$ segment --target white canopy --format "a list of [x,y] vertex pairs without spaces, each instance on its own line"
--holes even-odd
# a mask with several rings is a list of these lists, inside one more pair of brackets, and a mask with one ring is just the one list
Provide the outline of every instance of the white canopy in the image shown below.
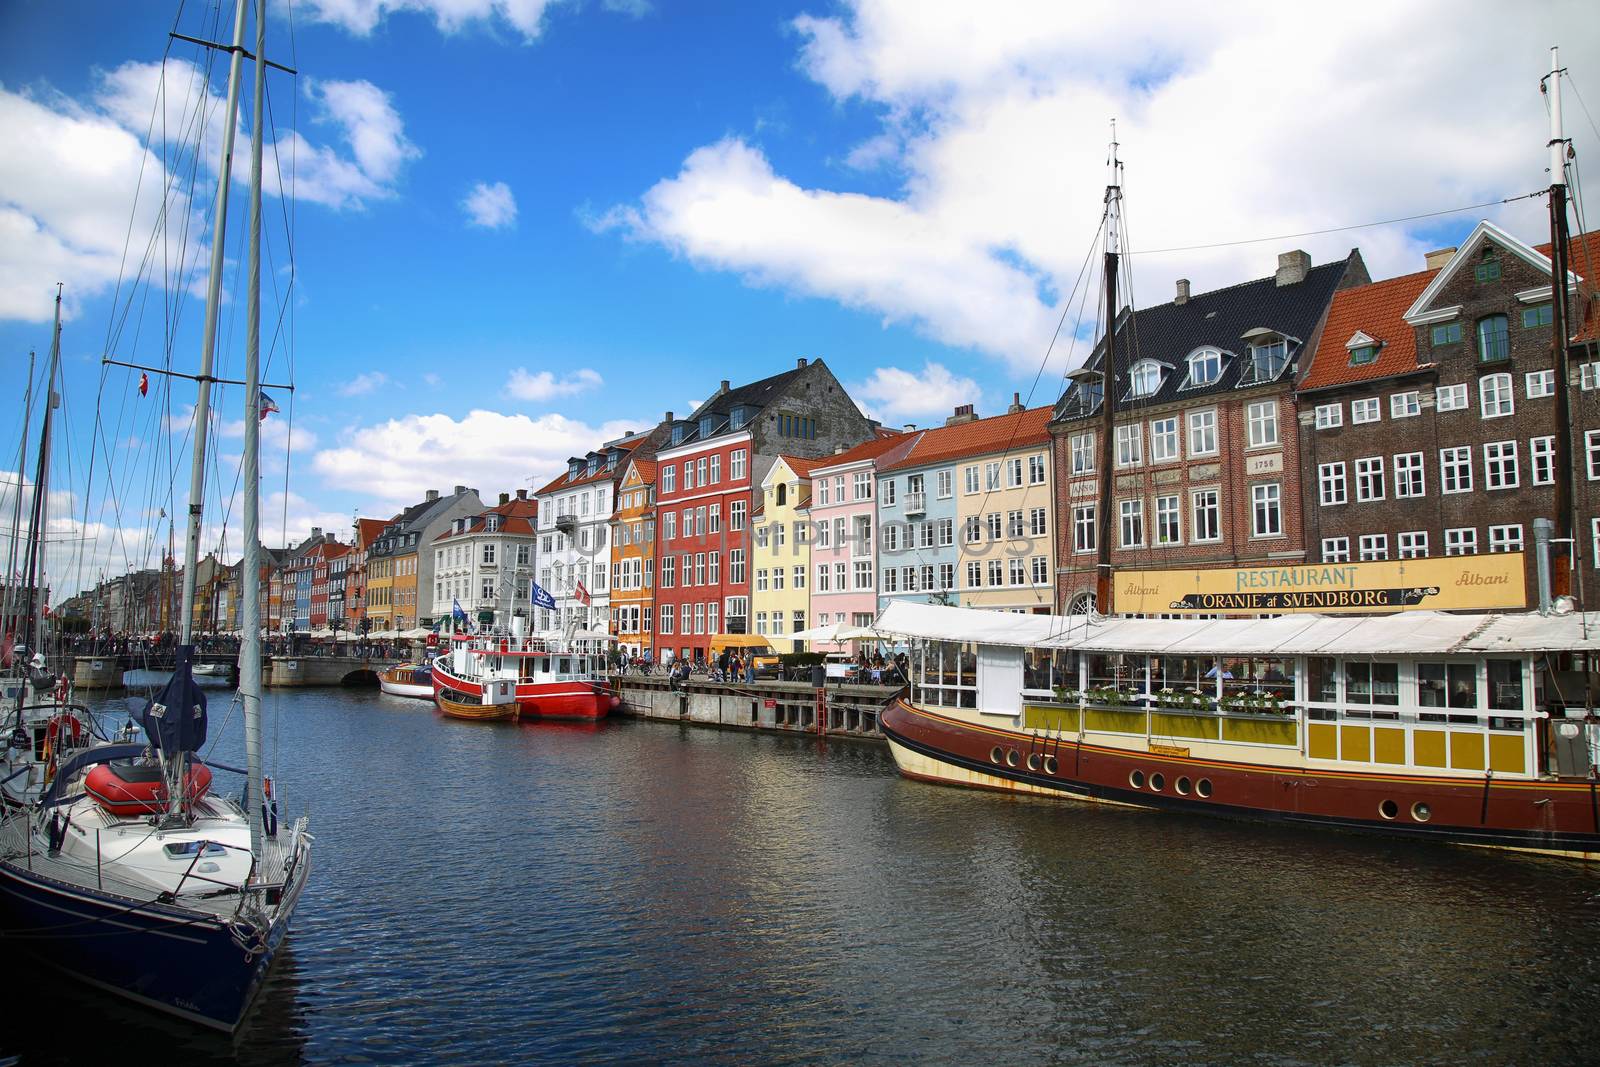
[[399,636],[398,632],[393,630],[381,630],[367,634],[368,638],[374,640],[393,640]]
[[415,640],[424,639],[433,631],[420,627],[417,627],[401,632],[397,636],[401,638]]
[[814,627],[789,635],[790,640],[818,642],[840,642],[861,639],[878,639],[881,635],[873,628],[856,626],[841,622],[837,622],[827,625]]
[[326,628],[311,631],[310,636],[314,638],[331,638],[335,636],[334,630]]
[[1403,612],[1385,616],[1286,615],[1268,619],[1142,619],[1113,617],[1025,615],[892,601],[876,622],[877,633],[945,641],[964,641],[1011,646],[1175,655],[1235,654],[1240,655],[1326,655],[1331,656],[1520,654],[1550,651],[1600,650],[1600,613],[1541,616],[1535,613],[1458,615],[1428,611]]

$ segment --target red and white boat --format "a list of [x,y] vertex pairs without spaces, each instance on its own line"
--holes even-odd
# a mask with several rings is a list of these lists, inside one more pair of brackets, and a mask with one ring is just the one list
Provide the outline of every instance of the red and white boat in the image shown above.
[[436,697],[442,692],[457,700],[462,696],[480,700],[486,683],[514,681],[518,718],[593,721],[607,716],[620,702],[611,687],[606,670],[605,634],[579,634],[561,641],[521,635],[520,619],[514,619],[512,633],[473,635],[455,634],[451,650],[433,661],[432,685]]

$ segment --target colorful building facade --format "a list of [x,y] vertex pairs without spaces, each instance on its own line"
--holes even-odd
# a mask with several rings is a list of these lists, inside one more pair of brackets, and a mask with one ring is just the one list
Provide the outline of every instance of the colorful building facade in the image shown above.
[[619,650],[629,655],[639,655],[651,647],[654,633],[654,582],[656,558],[656,520],[655,503],[656,463],[651,459],[632,455],[626,462],[616,495],[616,509],[612,520],[610,601],[611,631],[617,640]]
[[791,635],[808,628],[812,527],[809,507],[812,496],[810,473],[813,461],[791,456],[779,456],[760,483],[757,508],[752,517],[753,532],[750,564],[752,569],[751,606],[755,635],[771,637],[771,646],[780,652],[795,651]]

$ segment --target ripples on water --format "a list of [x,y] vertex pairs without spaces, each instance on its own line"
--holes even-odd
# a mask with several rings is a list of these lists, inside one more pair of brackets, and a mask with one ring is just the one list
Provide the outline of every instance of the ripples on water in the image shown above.
[[[309,807],[317,840],[313,881],[296,914],[292,936],[251,1023],[234,1044],[163,1023],[60,980],[44,980],[11,1000],[9,1017],[72,1019],[60,1028],[0,1028],[0,1048],[32,1062],[82,1061],[107,1052],[135,1062],[507,1062],[664,1061],[761,1062],[1334,1063],[1593,1062],[1600,1033],[1600,878],[1580,865],[1494,853],[989,795],[902,781],[878,746],[623,721],[588,727],[456,723],[438,718],[426,704],[361,692],[275,694],[286,815]],[[237,715],[228,721],[217,758],[241,762]],[[223,724],[228,694],[214,691],[213,730]]]

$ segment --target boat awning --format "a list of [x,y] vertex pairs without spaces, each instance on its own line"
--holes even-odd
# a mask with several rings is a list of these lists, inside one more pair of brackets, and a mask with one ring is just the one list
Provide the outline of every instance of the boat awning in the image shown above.
[[1296,614],[1267,619],[1154,619],[1027,615],[897,602],[884,609],[875,626],[878,633],[935,640],[1113,653],[1117,652],[1174,655],[1337,656],[1428,655],[1516,655],[1558,651],[1600,651],[1600,613],[1541,616],[1536,613],[1465,614],[1419,611],[1364,617]]

